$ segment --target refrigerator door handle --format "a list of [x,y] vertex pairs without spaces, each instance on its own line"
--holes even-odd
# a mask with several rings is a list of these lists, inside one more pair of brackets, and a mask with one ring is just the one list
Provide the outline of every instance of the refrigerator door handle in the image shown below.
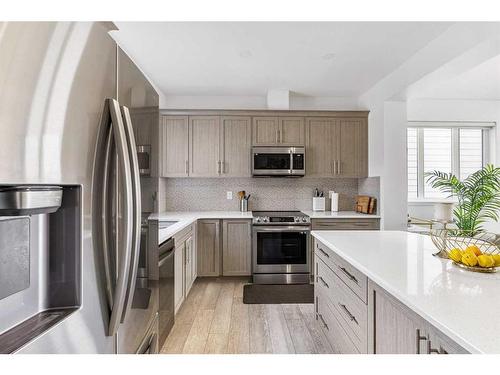
[[126,316],[132,305],[136,282],[140,248],[141,230],[141,197],[140,180],[139,167],[135,140],[130,113],[127,107],[121,105],[121,113],[127,138],[128,158],[131,169],[132,178],[133,206],[132,230],[131,255],[131,268],[128,277],[127,284],[127,288],[124,307],[121,319],[121,323],[125,320]]
[[[114,336],[118,329],[123,313],[131,262],[133,200],[132,195],[132,177],[128,153],[127,139],[118,101],[110,98],[106,99],[99,129],[94,165],[93,188],[92,196],[93,202],[93,219],[94,245],[98,251],[102,249],[107,283],[106,288],[110,313],[107,336]],[[121,224],[117,230],[119,237],[114,244],[116,251],[116,260],[110,253],[110,244],[114,234],[111,227],[112,219],[111,215],[113,198],[110,193],[112,189],[111,183],[112,169],[116,161],[119,175],[124,179],[123,183],[117,181],[117,185],[120,190],[121,218],[117,216],[114,221]],[[116,276],[114,271],[117,263]]]

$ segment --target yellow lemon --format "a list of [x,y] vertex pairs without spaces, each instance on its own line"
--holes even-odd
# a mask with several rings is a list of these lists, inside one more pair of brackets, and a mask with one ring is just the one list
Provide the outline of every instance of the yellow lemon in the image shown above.
[[492,267],[495,263],[491,255],[481,255],[477,257],[479,266],[484,267]]
[[470,251],[465,251],[462,256],[462,260],[461,258],[462,263],[468,266],[476,266],[478,261],[478,260],[475,254]]
[[467,247],[465,251],[469,251],[473,253],[474,255],[478,256],[482,255],[482,253],[480,249],[475,245],[471,245]]
[[494,265],[495,267],[499,267],[500,265],[500,254],[495,254],[493,255],[492,256],[492,257],[494,261]]
[[462,256],[462,252],[460,249],[456,248],[454,248],[448,253],[448,257],[452,260],[456,262],[461,262]]

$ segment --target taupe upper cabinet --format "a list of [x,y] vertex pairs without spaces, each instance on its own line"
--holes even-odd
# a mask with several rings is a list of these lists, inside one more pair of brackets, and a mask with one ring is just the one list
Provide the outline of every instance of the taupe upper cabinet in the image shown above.
[[279,124],[278,117],[253,117],[252,132],[252,141],[253,145],[258,146],[273,146],[279,144]]
[[161,131],[161,177],[187,177],[188,175],[189,162],[188,129],[188,116],[162,116]]
[[231,177],[251,177],[251,161],[250,157],[251,139],[251,117],[225,116],[221,117],[220,146],[221,155],[220,158],[222,165],[220,169],[222,176]]
[[337,160],[337,175],[344,177],[366,177],[368,174],[368,132],[367,121],[364,119],[340,119],[340,139]]
[[337,157],[339,125],[338,118],[306,118],[306,172],[307,176],[316,177],[332,177],[334,174],[334,161]]
[[220,116],[189,116],[189,123],[189,175],[193,177],[209,177],[216,176],[221,174],[222,164],[220,157],[219,145],[220,139]]
[[300,117],[253,117],[252,134],[252,142],[254,146],[303,146],[305,137],[304,132],[304,118]]
[[279,141],[280,145],[295,146],[303,146],[305,143],[304,118],[300,117],[279,117]]
[[368,131],[366,119],[350,118],[317,118],[306,118],[306,172],[308,176],[321,177],[366,177],[368,173],[367,169],[368,159]]

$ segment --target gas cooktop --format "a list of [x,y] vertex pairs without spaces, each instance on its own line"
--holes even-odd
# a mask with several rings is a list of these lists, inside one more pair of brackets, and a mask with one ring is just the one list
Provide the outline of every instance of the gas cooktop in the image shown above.
[[253,224],[261,225],[264,224],[268,225],[285,224],[291,225],[295,224],[306,225],[310,224],[310,219],[307,215],[300,211],[252,211],[253,219]]

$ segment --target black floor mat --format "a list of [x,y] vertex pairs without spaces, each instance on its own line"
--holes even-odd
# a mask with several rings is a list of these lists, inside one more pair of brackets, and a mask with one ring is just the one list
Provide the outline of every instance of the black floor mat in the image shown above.
[[301,304],[314,303],[314,286],[310,284],[271,285],[263,284],[249,284],[244,285],[243,296],[243,303],[246,304]]

